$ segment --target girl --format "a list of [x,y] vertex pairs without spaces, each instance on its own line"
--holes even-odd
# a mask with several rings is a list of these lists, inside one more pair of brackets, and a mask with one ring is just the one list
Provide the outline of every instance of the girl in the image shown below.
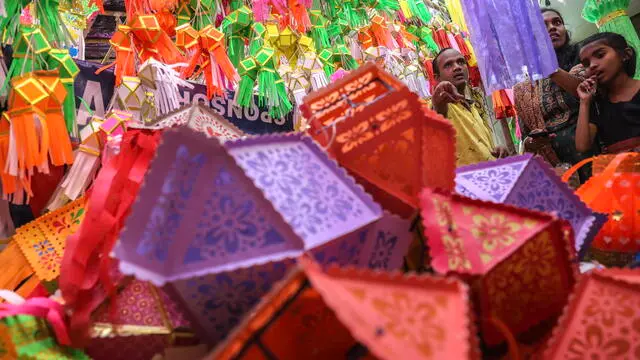
[[597,136],[604,147],[604,152],[613,153],[636,151],[640,151],[640,81],[633,79],[636,65],[636,51],[629,46],[623,36],[618,34],[605,32],[594,35],[585,40],[580,51],[580,60],[587,70],[588,78],[578,86],[578,93],[580,100],[580,106],[576,136],[576,150],[581,151],[589,150]]

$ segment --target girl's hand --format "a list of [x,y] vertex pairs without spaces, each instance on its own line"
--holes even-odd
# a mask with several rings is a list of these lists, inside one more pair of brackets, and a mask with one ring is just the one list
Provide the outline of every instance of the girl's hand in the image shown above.
[[596,91],[596,78],[593,76],[585,80],[578,86],[577,91],[579,97],[581,101],[590,102],[592,99]]

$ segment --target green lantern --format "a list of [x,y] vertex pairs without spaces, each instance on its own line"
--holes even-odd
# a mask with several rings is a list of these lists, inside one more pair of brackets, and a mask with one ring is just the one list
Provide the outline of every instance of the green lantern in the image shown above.
[[[626,11],[631,0],[587,0],[582,11],[582,17],[588,21],[597,25],[600,32],[613,32],[624,36],[628,43],[635,49],[637,53],[640,52],[640,40],[636,31]],[[640,56],[637,60],[635,78],[640,80]]]
[[64,116],[67,130],[70,134],[76,135],[76,120],[75,115],[76,111],[75,102],[74,79],[80,71],[74,60],[71,57],[67,49],[50,49],[47,55],[47,65],[50,70],[57,69],[59,70],[61,80],[68,94],[65,98],[63,105]]

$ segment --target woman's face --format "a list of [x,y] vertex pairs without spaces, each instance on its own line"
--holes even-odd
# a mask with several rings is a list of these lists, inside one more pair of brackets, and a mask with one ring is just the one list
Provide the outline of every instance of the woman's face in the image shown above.
[[623,58],[617,51],[602,41],[596,41],[586,45],[580,51],[580,61],[587,70],[586,75],[589,77],[594,76],[599,84],[607,84],[616,77],[619,72],[623,71]]
[[560,15],[553,11],[547,11],[542,14],[544,19],[545,24],[549,35],[551,39],[554,49],[559,49],[567,43],[567,31],[564,24],[563,20]]

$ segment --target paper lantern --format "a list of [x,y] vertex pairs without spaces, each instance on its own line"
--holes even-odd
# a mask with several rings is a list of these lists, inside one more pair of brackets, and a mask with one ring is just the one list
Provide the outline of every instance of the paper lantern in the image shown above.
[[66,243],[67,237],[75,232],[80,226],[85,214],[85,199],[81,198],[55,211],[46,214],[17,229],[12,239],[19,245],[21,251],[28,260],[36,275],[41,281],[54,281],[60,274],[60,266]]
[[589,251],[590,257],[607,266],[625,266],[632,261],[640,249],[640,153],[622,153],[613,155],[603,155],[588,159],[577,164],[563,175],[563,180],[567,181],[578,168],[588,162],[593,161],[593,176],[576,191],[581,200],[597,211],[608,214],[609,218],[595,238]]
[[[143,187],[116,250],[123,271],[159,284],[204,273],[212,273],[293,256],[356,230],[381,218],[383,211],[308,138],[297,136],[278,136],[241,140],[221,145],[216,139],[208,139],[185,128],[166,132],[156,158],[152,163],[149,176],[158,181],[148,181]],[[185,216],[196,209],[200,216]]]
[[[123,272],[161,284],[170,282],[208,342],[219,340],[229,329],[229,324],[210,314],[223,310],[210,305],[209,299],[217,293],[195,285],[194,281],[209,284],[223,278],[221,286],[233,286],[227,293],[235,294],[244,287],[241,274],[258,270],[257,265],[272,261],[276,262],[318,249],[325,257],[325,262],[354,263],[381,268],[399,267],[410,237],[408,223],[396,218],[384,218],[381,208],[308,138],[299,135],[262,137],[226,142],[223,147],[216,139],[209,139],[188,129],[167,130],[147,178],[156,180],[146,182],[133,209],[115,251]],[[232,309],[236,316],[249,310],[248,302]],[[263,283],[265,293],[270,284],[284,276],[284,270],[281,275]],[[331,248],[332,241],[340,241],[339,245]],[[261,271],[269,276],[273,271]]]
[[512,205],[534,210],[549,212],[554,212],[560,217],[570,222],[576,235],[576,250],[583,256],[591,242],[606,220],[604,215],[596,213],[586,206],[562,180],[556,175],[555,171],[541,158],[528,154],[522,156],[518,156],[461,167],[456,170],[456,191],[460,194],[473,198]]
[[470,30],[471,39],[486,92],[491,93],[498,90],[511,88],[516,84],[529,78],[535,80],[546,78],[558,69],[557,58],[541,15],[538,2],[529,0],[465,0],[461,2],[464,13],[464,18]]
[[424,109],[417,96],[409,91],[404,84],[372,64],[367,64],[331,85],[307,96],[301,110],[312,126],[308,133],[326,147],[328,151],[343,166],[388,210],[405,217],[410,217],[418,207],[417,195],[421,188],[428,186],[453,189],[455,162],[454,130],[449,121],[429,110]]
[[162,353],[166,347],[171,346],[176,340],[181,341],[194,342],[195,338],[188,330],[189,324],[179,307],[164,291],[146,282],[131,280],[114,299],[116,309],[115,316],[111,316],[109,305],[100,308],[94,316],[95,323],[92,328],[92,340],[86,351],[94,360],[147,360],[153,358],[154,354]]
[[492,323],[498,322],[504,324],[516,336],[545,321],[554,319],[562,310],[578,275],[571,228],[566,222],[550,215],[504,205],[476,200],[435,190],[426,189],[421,193],[422,216],[433,268],[439,274],[457,273],[471,284],[480,314],[482,337],[488,345],[497,345],[505,339]]
[[239,325],[226,342],[220,345],[207,359],[251,359],[268,357],[283,359],[330,359],[349,358],[380,359],[479,359],[479,353],[469,301],[468,289],[461,281],[427,276],[404,276],[398,273],[378,273],[348,269],[331,268],[325,273],[315,264],[306,259],[301,259],[301,267],[293,270],[282,283],[269,293],[246,320]]
[[640,357],[640,319],[639,315],[640,303],[640,271],[624,269],[605,269],[591,272],[583,276],[573,292],[571,299],[555,329],[543,358],[551,360],[562,359],[610,358],[627,359],[634,359]]
[[141,127],[152,129],[162,129],[185,126],[204,134],[208,137],[214,137],[226,140],[238,139],[246,135],[241,130],[207,106],[197,102],[190,105],[185,106],[178,110],[167,115],[146,123]]
[[114,95],[119,109],[133,114],[135,119],[138,120],[141,108],[145,98],[145,92],[142,86],[140,78],[131,76],[123,76],[121,85],[116,90]]

